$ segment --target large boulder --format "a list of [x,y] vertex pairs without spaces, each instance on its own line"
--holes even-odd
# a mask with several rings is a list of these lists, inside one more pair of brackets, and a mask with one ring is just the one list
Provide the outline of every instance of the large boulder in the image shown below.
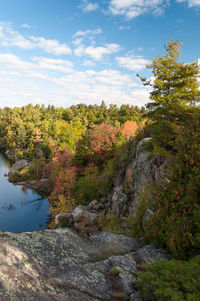
[[[166,254],[162,251],[158,250],[151,246],[142,246],[139,240],[104,232],[99,235],[88,237],[84,237],[69,229],[59,229],[55,230],[47,230],[15,234],[17,233],[0,232],[0,301],[57,301],[61,300],[72,301],[81,301],[116,300],[113,297],[116,292],[116,288],[125,293],[133,300],[133,296],[137,295],[134,286],[137,273],[143,263],[147,263],[160,258],[165,258]],[[113,276],[109,275],[112,268],[119,268],[120,274]]]
[[99,213],[97,212],[92,212],[88,207],[80,205],[81,206],[76,207],[72,213],[72,216],[74,223],[75,228],[80,231],[87,233],[93,233],[99,231],[100,229],[99,222],[98,224],[99,218]]
[[68,212],[66,213],[60,212],[62,213],[57,214],[55,218],[55,225],[60,225],[58,224],[64,223],[66,225],[71,225],[73,222],[72,213]]

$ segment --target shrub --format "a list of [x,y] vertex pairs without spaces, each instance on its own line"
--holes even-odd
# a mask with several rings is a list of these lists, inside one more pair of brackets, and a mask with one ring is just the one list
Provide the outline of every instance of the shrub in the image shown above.
[[98,168],[93,165],[89,165],[85,170],[83,174],[79,178],[76,183],[75,194],[76,200],[77,200],[79,204],[85,205],[89,204],[92,200],[96,198],[98,192],[101,188],[101,180],[99,174]]
[[129,300],[129,298],[125,293],[121,292],[115,292],[114,295],[114,297],[118,299],[118,300],[127,301]]
[[147,270],[146,272],[139,273],[139,279],[136,283],[137,288],[141,291],[144,299],[144,301],[196,301],[200,300],[200,288],[199,284],[200,282],[200,256],[197,256],[192,259],[188,261],[172,260],[159,260],[146,266]]
[[144,216],[148,207],[148,202],[150,201],[151,195],[151,190],[149,185],[145,184],[144,184],[140,192],[140,200],[136,208],[136,211],[134,217],[131,213],[128,218],[128,227],[130,230],[130,236],[133,237],[142,237],[144,236],[143,219]]
[[180,134],[177,143],[177,153],[171,168],[171,174],[168,181],[159,186],[158,185],[153,189],[152,198],[152,205],[154,210],[154,214],[147,225],[147,229],[146,238],[162,247],[167,247],[175,257],[184,259],[199,254],[200,250],[200,174],[200,146],[200,116],[193,116],[193,122],[190,121],[190,124],[182,130],[182,134]]
[[126,225],[126,223],[124,219],[120,217],[119,217],[115,214],[114,213],[110,213],[106,215],[104,214],[106,213],[102,212],[99,219],[99,223],[100,227],[107,232],[110,232],[118,234],[125,234],[125,232],[124,228]]

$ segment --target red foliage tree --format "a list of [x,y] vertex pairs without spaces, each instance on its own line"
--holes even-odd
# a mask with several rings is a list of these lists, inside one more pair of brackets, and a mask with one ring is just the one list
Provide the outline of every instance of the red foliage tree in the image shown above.
[[97,125],[93,125],[87,132],[82,141],[78,144],[76,158],[78,162],[84,165],[86,165],[90,162],[94,163],[99,165],[107,159],[111,158],[113,154],[114,148],[120,135],[120,131],[111,125],[105,124],[106,123],[102,123]]

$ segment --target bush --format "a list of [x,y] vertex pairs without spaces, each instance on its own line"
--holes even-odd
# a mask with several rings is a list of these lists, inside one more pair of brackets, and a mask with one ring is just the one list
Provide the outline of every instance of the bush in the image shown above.
[[147,225],[146,238],[162,247],[167,247],[175,257],[185,259],[199,254],[200,250],[200,174],[200,146],[200,116],[193,116],[193,124],[192,122],[183,130],[177,141],[177,153],[171,168],[171,174],[168,181],[159,186],[155,186],[152,195],[152,203],[154,214]]
[[134,217],[131,213],[128,218],[128,227],[130,230],[130,236],[133,237],[139,237],[137,238],[143,237],[145,232],[144,233],[143,222],[143,218],[147,210],[149,201],[150,201],[151,195],[151,190],[150,186],[145,183],[142,188],[140,192],[140,200],[136,208],[136,211]]
[[200,300],[200,260],[200,256],[196,256],[196,257],[188,261],[172,260],[159,260],[146,266],[147,271],[139,274],[139,279],[136,283],[137,287],[141,292],[145,301],[196,301]]
[[106,213],[102,212],[99,219],[99,224],[100,226],[104,231],[119,234],[125,234],[125,230],[124,229],[126,226],[126,222],[123,218],[119,217],[115,214],[114,213],[110,213],[106,215],[104,214]]
[[79,178],[76,183],[75,192],[75,197],[78,203],[78,204],[87,205],[94,199],[96,199],[98,192],[101,188],[102,185],[101,180],[99,174],[98,168],[93,165],[89,165],[85,170],[83,174]]

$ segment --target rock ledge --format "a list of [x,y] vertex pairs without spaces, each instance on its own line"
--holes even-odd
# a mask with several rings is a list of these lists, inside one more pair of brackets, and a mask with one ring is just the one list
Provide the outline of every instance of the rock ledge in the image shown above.
[[[142,246],[139,240],[104,232],[90,237],[81,236],[71,229],[58,229],[54,230],[46,230],[35,232],[29,232],[16,234],[7,232],[0,232],[0,301],[36,301],[64,300],[75,301],[118,300],[113,297],[116,290],[123,291],[132,301],[135,293],[134,284],[136,277],[133,271],[138,272],[138,266],[166,256],[163,251],[158,250],[151,246]],[[110,277],[110,270],[116,267],[120,270],[119,275]]]

